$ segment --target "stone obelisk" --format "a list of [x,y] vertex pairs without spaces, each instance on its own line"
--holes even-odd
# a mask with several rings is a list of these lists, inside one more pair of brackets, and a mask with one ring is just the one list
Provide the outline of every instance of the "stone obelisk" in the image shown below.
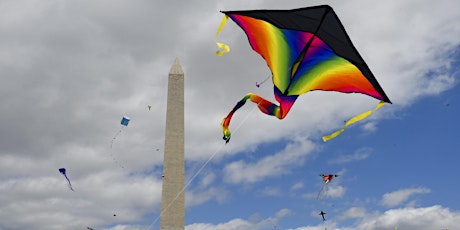
[[176,58],[170,70],[168,80],[168,88],[165,137],[164,162],[162,192],[161,209],[160,224],[160,230],[184,230],[184,187],[185,183],[184,178],[184,73],[177,58]]

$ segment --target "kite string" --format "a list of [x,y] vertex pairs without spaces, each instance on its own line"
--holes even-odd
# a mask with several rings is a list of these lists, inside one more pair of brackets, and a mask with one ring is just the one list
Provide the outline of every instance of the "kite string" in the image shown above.
[[[148,226],[147,230],[150,230],[153,225],[157,222],[165,211],[168,210],[172,203],[176,201],[176,200],[185,190],[194,180],[215,156],[215,155],[223,149],[226,144],[224,144],[212,154],[209,158],[197,171],[190,179],[185,185],[183,188],[174,198],[165,208],[165,209],[160,211],[160,213],[154,221]],[[233,133],[237,133],[238,129],[242,126],[252,113],[253,113],[260,103],[258,103],[248,114],[240,123],[235,129]]]
[[113,144],[116,139],[118,136],[122,131],[125,126],[122,126],[117,132],[114,136],[111,141],[109,153],[110,157],[113,159],[114,163],[116,163],[119,167],[124,168],[124,166],[120,164],[118,160],[116,158],[113,153]]

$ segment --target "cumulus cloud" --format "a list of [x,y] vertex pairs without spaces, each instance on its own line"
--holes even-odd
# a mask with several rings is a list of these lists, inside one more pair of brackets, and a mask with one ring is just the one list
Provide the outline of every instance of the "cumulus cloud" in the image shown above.
[[297,182],[299,183],[294,183],[296,184],[292,185],[291,190],[297,190],[303,188],[303,183],[301,182]]
[[264,179],[267,177],[278,176],[290,173],[290,169],[292,165],[299,164],[303,161],[304,158],[314,147],[313,143],[307,140],[296,138],[294,141],[287,145],[285,149],[278,153],[267,156],[256,162],[252,163],[247,163],[241,160],[239,161],[229,163],[224,169],[225,177],[225,181],[232,183],[253,183]]
[[239,218],[230,220],[230,221],[223,223],[216,224],[202,223],[196,223],[189,225],[185,226],[185,230],[248,230],[246,229],[260,230],[278,228],[277,223],[283,218],[291,214],[293,212],[288,209],[280,209],[274,216],[265,219],[255,218],[250,218],[247,220]]
[[391,229],[398,227],[398,229],[442,229],[451,228],[459,223],[460,219],[460,213],[457,211],[453,211],[438,205],[433,206],[416,208],[391,209],[382,214],[365,216],[362,220],[355,228],[343,228],[346,229],[355,229],[359,230],[372,229],[378,230]]
[[329,161],[329,163],[334,164],[341,164],[356,161],[363,160],[367,158],[372,154],[373,150],[372,148],[364,147],[357,150],[353,153],[352,154],[348,154],[342,155],[333,159]]
[[385,193],[382,198],[381,203],[383,205],[389,207],[393,207],[401,204],[406,201],[412,196],[416,194],[424,194],[429,193],[432,191],[430,190],[431,189],[419,187],[421,188],[415,188],[403,189],[388,193]]
[[399,229],[441,229],[450,228],[456,225],[460,219],[460,212],[450,210],[438,205],[434,206],[415,208],[390,209],[382,213],[367,213],[365,209],[361,207],[354,207],[347,210],[342,214],[341,218],[347,219],[351,218],[359,220],[354,226],[339,226],[335,221],[329,221],[324,224],[299,227],[290,230],[318,230],[326,228],[329,229],[337,229],[350,230],[354,229],[361,230],[370,229],[381,230],[394,229],[396,226]]
[[362,218],[367,215],[366,209],[362,207],[352,207],[345,211],[340,217],[340,219],[351,219]]

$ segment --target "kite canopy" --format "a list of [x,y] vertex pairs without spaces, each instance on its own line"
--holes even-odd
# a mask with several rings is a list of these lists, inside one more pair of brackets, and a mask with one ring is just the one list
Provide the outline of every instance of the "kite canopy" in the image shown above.
[[[385,103],[391,102],[354,46],[337,16],[331,7],[326,5],[287,10],[259,10],[237,11],[222,11],[225,15],[219,27],[216,36],[220,31],[229,17],[243,29],[253,50],[260,54],[265,60],[272,73],[275,98],[281,105],[276,105],[254,94],[249,94],[240,101],[223,121],[224,139],[229,140],[230,134],[228,127],[233,113],[242,106],[248,98],[253,102],[258,104],[259,109],[263,112],[281,119],[285,117],[299,95],[315,90],[332,91],[347,93],[359,93],[373,97]],[[226,44],[218,43],[220,50],[216,52],[219,56],[231,49]],[[359,120],[364,118],[372,113],[361,114]],[[328,136],[327,140],[333,138],[339,134]]]
[[125,116],[124,116],[121,121],[121,125],[126,126],[128,126],[128,124],[130,120],[130,118]]

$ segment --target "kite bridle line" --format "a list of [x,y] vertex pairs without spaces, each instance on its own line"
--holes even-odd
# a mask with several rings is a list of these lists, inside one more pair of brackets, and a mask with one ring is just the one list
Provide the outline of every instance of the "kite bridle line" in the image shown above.
[[[219,152],[225,147],[227,143],[224,143],[221,147],[214,152],[209,158],[197,171],[190,179],[185,185],[183,188],[174,198],[164,209],[160,211],[160,213],[154,221],[148,226],[147,230],[150,230],[153,225],[157,222],[165,211],[168,210],[172,203],[176,201],[179,196],[183,193],[184,193],[185,189],[190,186],[190,185],[194,180],[201,172],[214,157]],[[233,133],[237,132],[239,128],[243,125],[252,113],[253,113],[260,103],[260,101],[246,116],[241,122],[235,129]]]

